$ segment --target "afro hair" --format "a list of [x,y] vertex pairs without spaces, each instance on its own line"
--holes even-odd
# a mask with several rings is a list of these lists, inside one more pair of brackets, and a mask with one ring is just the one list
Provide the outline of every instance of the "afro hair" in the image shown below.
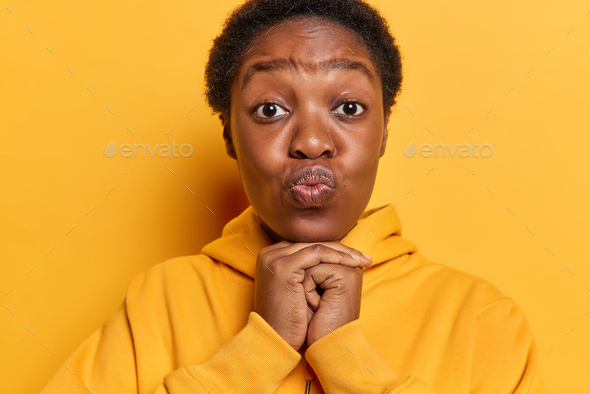
[[365,44],[376,67],[382,83],[382,91],[384,119],[388,119],[402,84],[402,57],[393,37],[390,32],[388,24],[378,11],[362,0],[296,0],[292,1],[276,0],[248,0],[232,11],[225,21],[222,31],[214,40],[205,69],[205,94],[208,104],[212,109],[214,114],[219,113],[222,124],[230,109],[230,92],[233,81],[237,75],[240,63],[251,44],[260,32],[269,30],[272,26],[293,18],[318,18],[338,24],[348,30]]

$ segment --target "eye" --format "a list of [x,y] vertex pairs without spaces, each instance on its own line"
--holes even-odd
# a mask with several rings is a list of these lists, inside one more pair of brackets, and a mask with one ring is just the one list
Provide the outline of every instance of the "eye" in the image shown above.
[[285,114],[288,113],[279,106],[273,103],[265,103],[261,105],[260,105],[255,109],[255,113],[259,116],[265,118],[270,118]]
[[[336,110],[338,113],[343,114],[349,116],[355,116],[359,114],[360,113],[364,112],[364,108],[359,104],[354,102],[346,102],[338,107]],[[360,112],[357,113],[357,112],[360,108]]]

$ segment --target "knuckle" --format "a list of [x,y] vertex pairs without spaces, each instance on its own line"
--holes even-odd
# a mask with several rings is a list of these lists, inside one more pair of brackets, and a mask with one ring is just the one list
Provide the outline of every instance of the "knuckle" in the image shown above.
[[294,273],[290,273],[290,274],[286,276],[285,280],[287,284],[293,288],[297,286],[300,282],[300,278]]
[[362,272],[356,267],[341,267],[338,271],[334,273],[334,280],[338,283],[346,284],[347,283],[356,282],[360,278],[362,278]]
[[316,254],[321,256],[322,255],[325,253],[325,246],[321,244],[313,244],[315,245],[310,246],[311,250]]
[[285,268],[286,262],[283,260],[286,259],[282,256],[275,259],[268,264],[274,273],[280,277],[284,275]]
[[343,258],[344,259],[349,258],[347,259],[354,260],[356,262],[357,260],[350,252],[346,253],[342,252]]
[[260,265],[265,265],[268,259],[268,252],[265,252],[264,249],[260,251],[257,256],[257,264]]
[[331,288],[333,289],[336,294],[340,294],[346,291],[347,290],[347,286],[346,286],[344,281],[340,280],[334,280],[331,284]]

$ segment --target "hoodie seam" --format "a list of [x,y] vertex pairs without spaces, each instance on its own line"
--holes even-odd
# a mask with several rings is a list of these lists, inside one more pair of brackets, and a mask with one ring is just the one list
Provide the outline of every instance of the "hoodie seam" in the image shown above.
[[[399,265],[400,261],[404,256],[408,256],[407,253],[406,255],[402,255],[397,257],[394,259],[388,264],[392,267],[390,267],[382,273],[379,275],[373,278],[369,281],[364,283],[362,287],[365,288],[365,287],[369,287],[373,285],[379,281],[384,277],[392,272]],[[384,264],[388,262],[386,261],[379,264]]]
[[513,298],[502,296],[493,299],[485,302],[479,305],[476,315],[480,315],[479,314],[500,302],[514,302]]
[[[246,281],[237,275],[234,268],[225,263],[215,260],[215,261],[224,266],[225,269],[229,271],[231,277],[239,284],[250,289],[253,288],[253,278],[252,281]],[[248,275],[246,274],[244,273],[244,275]]]
[[415,380],[415,376],[413,375],[408,375],[397,387],[393,389],[393,391],[388,388],[387,388],[389,392],[396,393],[403,391],[411,386],[411,385]]
[[[199,373],[194,367],[193,365],[188,365],[185,369],[189,376],[193,378],[197,383],[200,386],[205,390],[207,390],[208,386],[214,386],[208,382],[206,378]],[[211,387],[210,392],[213,388],[215,387]]]

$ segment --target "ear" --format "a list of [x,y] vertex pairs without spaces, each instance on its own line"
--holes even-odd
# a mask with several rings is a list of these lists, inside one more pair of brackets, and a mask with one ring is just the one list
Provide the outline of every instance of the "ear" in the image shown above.
[[381,157],[384,155],[386,147],[388,136],[388,131],[387,127],[388,123],[388,118],[386,118],[384,124],[383,136],[380,154],[380,158]]
[[236,160],[237,158],[235,151],[235,147],[233,141],[231,133],[231,123],[229,119],[226,115],[219,115],[222,121],[223,127],[223,138],[225,142],[225,146],[228,156]]

